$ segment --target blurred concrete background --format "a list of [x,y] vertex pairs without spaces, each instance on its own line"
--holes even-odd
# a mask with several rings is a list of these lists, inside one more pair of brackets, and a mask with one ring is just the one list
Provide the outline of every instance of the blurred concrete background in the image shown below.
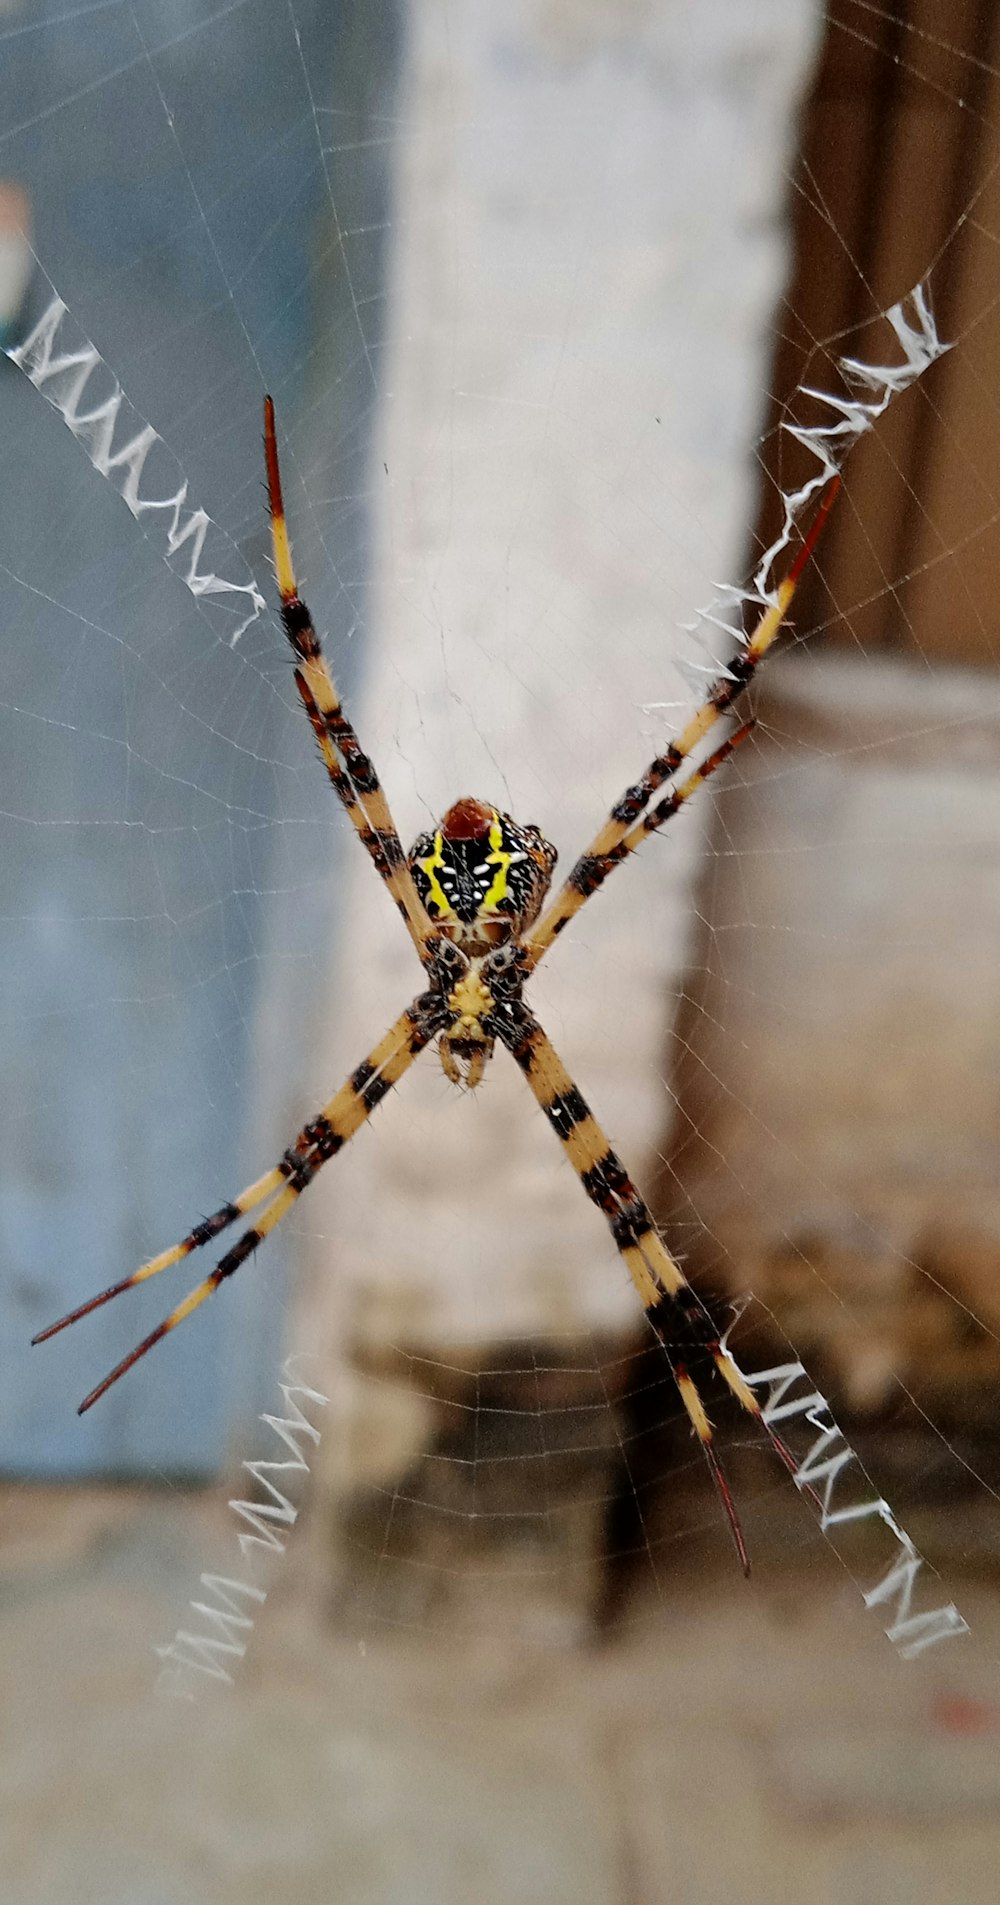
[[[995,307],[996,28],[983,9],[917,0],[859,24],[848,0],[827,25],[811,0],[701,6],[570,4],[198,8],[151,0],[125,9],[0,8],[0,211],[26,207],[40,264],[263,581],[259,396],[276,394],[296,555],[336,671],[388,784],[405,840],[463,790],[542,822],[569,858],[692,699],[675,630],[769,531],[776,485],[795,480],[779,408],[933,263],[936,309],[957,348],[853,476],[792,643],[762,686],[755,751],[588,911],[536,988],[542,1017],[707,1290],[758,1294],[763,1346],[794,1342],[974,1630],[913,1664],[896,1658],[779,1468],[725,1431],[756,1570],[745,1587],[663,1372],[640,1354],[627,1280],[518,1079],[497,1064],[471,1104],[426,1060],[248,1274],[79,1424],[74,1401],[168,1306],[161,1287],[28,1356],[30,1332],[172,1238],[263,1168],[415,988],[406,938],[340,824],[302,723],[273,621],[221,646],[56,418],[11,366],[0,365],[5,1054],[0,1549],[0,1852],[16,1905],[174,1905],[174,1900],[654,1900],[985,1901],[996,1896],[996,1046]],[[195,1678],[196,1702],[154,1694],[154,1653],[184,1624],[202,1572],[245,1572],[226,1500],[239,1459],[276,1454],[255,1414],[275,1408],[282,1355],[301,1346],[328,1401],[303,1508],[228,1687]]]
[[[696,1543],[684,1542],[663,1594],[635,1593],[628,1622],[583,1646],[561,1644],[549,1628],[511,1633],[488,1591],[478,1634],[470,1623],[475,1583],[436,1646],[420,1628],[369,1641],[319,1620],[305,1524],[231,1688],[208,1685],[196,1705],[154,1696],[151,1649],[169,1636],[199,1568],[227,1554],[233,1538],[206,1510],[158,1496],[5,1492],[0,1773],[6,1895],[21,1905],[237,1905],[416,1902],[438,1905],[618,1905],[621,1900],[713,1905],[732,1896],[857,1905],[985,1905],[994,1897],[998,1837],[997,1701],[992,1643],[971,1638],[928,1670],[898,1661],[838,1573],[787,1551],[747,1587]],[[966,1583],[962,1600],[981,1635],[994,1619],[992,1594]]]

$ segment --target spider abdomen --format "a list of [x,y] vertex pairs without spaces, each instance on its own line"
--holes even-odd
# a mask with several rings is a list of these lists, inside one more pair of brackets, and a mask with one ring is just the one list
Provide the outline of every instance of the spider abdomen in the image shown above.
[[549,886],[557,855],[536,825],[522,826],[503,812],[468,796],[453,805],[434,829],[419,836],[407,859],[420,898],[434,925],[470,953],[484,953],[523,932],[536,918]]

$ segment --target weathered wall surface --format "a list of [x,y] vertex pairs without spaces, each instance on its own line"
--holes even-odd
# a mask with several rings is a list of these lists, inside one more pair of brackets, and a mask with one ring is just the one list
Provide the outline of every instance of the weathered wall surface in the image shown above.
[[[744,10],[722,1],[697,7],[423,5],[412,8],[398,185],[391,341],[378,370],[386,398],[384,432],[375,468],[377,616],[358,725],[380,764],[406,841],[462,792],[488,798],[550,832],[567,864],[694,698],[676,663],[685,646],[676,629],[723,578],[740,574],[755,482],[753,448],[766,390],[773,314],[787,266],[783,211],[796,105],[816,32],[815,8],[795,0]],[[308,1333],[338,1365],[397,1346],[432,1346],[445,1360],[465,1347],[627,1328],[636,1310],[627,1276],[515,1070],[501,1053],[474,1098],[463,1098],[425,1058],[308,1200]],[[671,990],[690,955],[691,895],[709,811],[706,800],[620,877],[558,946],[532,991],[543,1022],[641,1182],[669,1109],[661,1058]],[[320,1056],[329,1079],[354,1065],[420,983],[413,951],[361,854],[347,870],[349,941],[337,979],[338,1021]],[[362,1466],[395,1460],[369,1423]]]

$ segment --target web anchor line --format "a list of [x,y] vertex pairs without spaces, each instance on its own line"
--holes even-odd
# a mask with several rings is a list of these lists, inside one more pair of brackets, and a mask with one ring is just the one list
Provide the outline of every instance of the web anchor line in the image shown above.
[[325,1407],[330,1398],[293,1378],[296,1358],[291,1356],[282,1367],[283,1415],[262,1413],[260,1419],[290,1452],[289,1459],[247,1460],[242,1464],[264,1496],[229,1500],[228,1507],[245,1526],[236,1536],[245,1573],[238,1577],[205,1572],[198,1579],[207,1599],[189,1601],[190,1610],[199,1618],[198,1631],[179,1626],[170,1642],[154,1648],[162,1666],[154,1690],[190,1701],[197,1700],[198,1677],[233,1685],[232,1664],[243,1658],[255,1623],[246,1606],[262,1607],[268,1591],[252,1578],[255,1563],[267,1555],[285,1553],[286,1542],[278,1531],[293,1528],[300,1509],[284,1491],[285,1477],[310,1473],[310,1463],[300,1443],[304,1440],[317,1447],[322,1433],[301,1409],[299,1401]]
[[[682,627],[687,634],[701,640],[701,652],[680,664],[682,674],[696,693],[703,694],[706,678],[727,672],[727,662],[705,657],[706,631],[719,631],[745,648],[746,637],[736,625],[742,615],[748,628],[759,614],[777,606],[782,558],[800,535],[803,517],[839,474],[853,445],[873,428],[893,400],[921,378],[929,367],[953,347],[938,336],[926,278],[882,314],[897,342],[902,361],[877,366],[847,355],[836,360],[844,389],[841,394],[801,385],[795,395],[809,399],[823,408],[820,420],[809,426],[783,419],[779,428],[816,459],[817,469],[797,490],[779,492],[784,516],[780,533],[762,555],[749,587],[719,584],[711,601]],[[644,711],[655,712],[669,704],[651,703]]]
[[53,298],[28,338],[5,353],[61,417],[99,474],[111,483],[142,530],[202,608],[219,636],[232,647],[267,606],[252,573],[231,538],[204,510],[189,503],[188,482],[173,452],[126,396],[122,386],[52,286]]
[[[923,1605],[933,1591],[934,1573],[896,1517],[889,1503],[879,1495],[834,1416],[829,1402],[815,1386],[801,1361],[793,1360],[754,1372],[742,1367],[725,1341],[724,1350],[752,1391],[763,1391],[760,1422],[770,1437],[779,1442],[779,1452],[799,1491],[811,1501],[824,1536],[843,1561],[843,1536],[865,1523],[878,1524],[887,1537],[882,1570],[869,1588],[859,1586],[864,1607],[878,1611],[887,1637],[905,1661],[913,1659],[941,1641],[967,1635],[970,1627],[954,1603]],[[745,1305],[739,1308],[734,1322],[744,1313]]]

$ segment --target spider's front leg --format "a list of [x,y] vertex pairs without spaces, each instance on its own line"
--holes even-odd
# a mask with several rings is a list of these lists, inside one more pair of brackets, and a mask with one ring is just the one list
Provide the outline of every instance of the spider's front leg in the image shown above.
[[823,530],[841,484],[835,476],[827,487],[802,544],[788,572],[754,628],[680,736],[655,757],[639,780],[626,789],[525,940],[529,970],[536,966],[560,934],[616,866],[620,865],[651,833],[664,825],[751,731],[749,724],[702,762],[701,767],[640,820],[659,789],[669,781],[750,684],[762,660],[772,648],[791,607],[799,583]]
[[280,594],[282,623],[297,664],[294,678],[333,788],[400,912],[423,964],[428,965],[437,939],[417,892],[380,779],[346,714],[309,611],[298,590],[284,510],[272,399],[264,398],[264,444],[275,569]]

